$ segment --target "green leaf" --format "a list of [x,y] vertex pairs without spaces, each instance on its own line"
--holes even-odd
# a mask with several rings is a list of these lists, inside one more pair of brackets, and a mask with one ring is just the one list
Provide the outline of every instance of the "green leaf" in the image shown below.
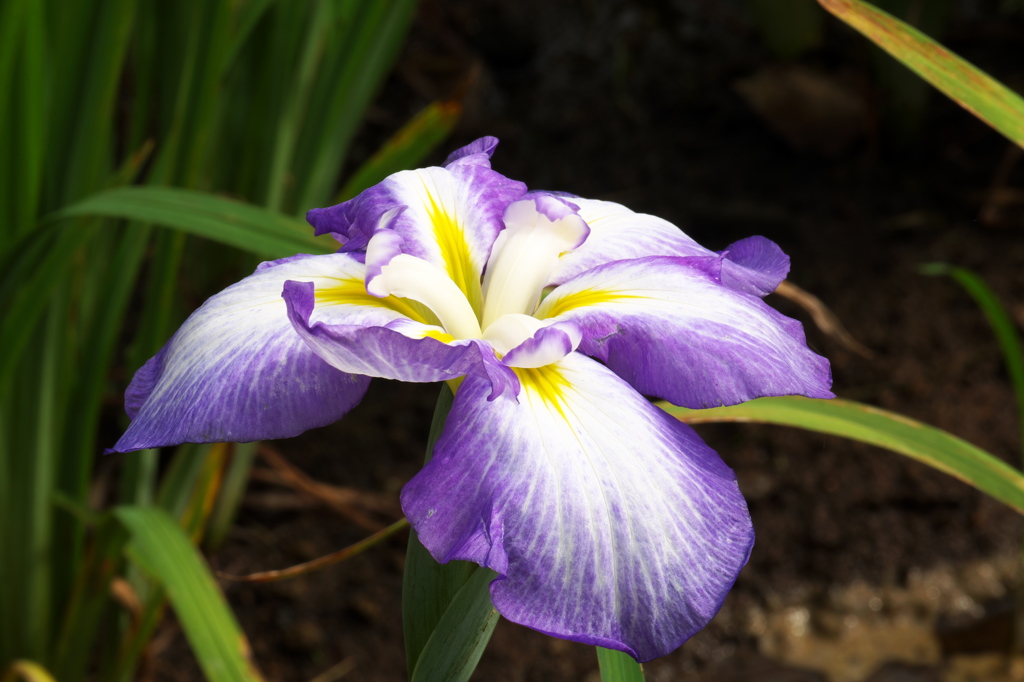
[[393,173],[415,167],[448,136],[460,117],[462,108],[458,102],[432,102],[419,112],[388,140],[375,154],[353,173],[335,199],[336,204],[356,196],[365,189],[378,183]]
[[454,597],[423,649],[411,678],[412,682],[465,682],[471,676],[490,638],[500,616],[490,601],[489,586],[497,575],[494,571],[480,567],[474,567],[472,575]]
[[968,483],[1018,511],[1024,512],[1024,475],[991,454],[953,435],[902,415],[871,406],[843,399],[819,400],[790,396],[773,398],[762,398],[737,405],[700,410],[691,410],[659,402],[658,406],[685,423],[736,422],[750,422],[792,426],[818,432],[841,436],[891,450],[915,459]]
[[1024,147],[1024,99],[966,61],[907,24],[861,0],[818,0],[823,7],[874,42],[949,97],[1017,144]]
[[44,234],[29,248],[22,252],[20,261],[14,252],[6,260],[0,279],[0,303],[3,307],[5,324],[0,331],[0,346],[5,350],[0,356],[0,386],[9,386],[12,374],[25,357],[24,352],[30,346],[36,326],[47,311],[46,303],[50,302],[54,293],[67,285],[66,269],[80,247],[95,235],[90,227],[76,225],[71,229],[66,229],[55,235]]
[[53,676],[42,666],[32,661],[26,660],[14,660],[0,677],[0,681],[5,682],[15,682],[22,679],[26,682],[56,682]]
[[129,536],[125,528],[108,514],[97,514],[87,510],[83,510],[93,532],[88,543],[83,562],[75,576],[63,614],[63,620],[53,652],[53,673],[59,681],[85,680],[90,661],[95,656],[97,639],[101,636],[108,641],[113,633],[97,627],[110,603],[110,587],[115,576],[121,568],[120,559]]
[[230,458],[219,493],[209,519],[209,525],[204,542],[204,547],[211,551],[220,547],[234,522],[235,517],[248,484],[253,463],[260,442],[230,444],[231,451]]
[[408,671],[414,671],[427,644],[455,597],[475,572],[476,565],[465,561],[452,561],[445,564],[437,563],[419,541],[414,531],[410,530],[408,547],[403,577],[403,625]]
[[242,5],[236,15],[236,25],[228,48],[225,55],[224,68],[228,69],[234,62],[239,52],[252,32],[257,23],[275,0],[250,0]]
[[163,510],[153,507],[120,506],[112,510],[117,519],[128,528],[132,536],[126,552],[131,560],[163,584],[187,638],[207,679],[216,682],[262,680],[252,661],[248,643],[204,561],[177,523]]
[[1018,411],[1018,424],[1020,431],[1020,444],[1024,449],[1024,349],[1015,322],[996,295],[980,276],[969,270],[941,263],[934,263],[920,267],[921,273],[931,275],[949,275],[968,292],[981,309],[991,326],[999,344],[1009,376],[1015,392]]
[[308,20],[308,29],[303,41],[304,46],[299,64],[284,102],[284,107],[277,131],[268,184],[267,206],[274,210],[280,210],[284,200],[289,172],[311,92],[315,82],[318,69],[333,20],[333,8],[330,2],[315,3]]
[[314,237],[311,229],[305,222],[262,208],[199,191],[161,187],[126,187],[101,192],[48,216],[46,222],[80,216],[101,216],[134,220],[144,223],[154,223],[223,243],[263,257],[278,258],[301,253],[321,254],[335,251],[337,245],[331,239]]
[[632,657],[625,653],[600,647],[596,647],[602,682],[644,682],[644,677],[641,664],[637,663]]
[[[414,531],[410,531],[407,555],[403,578],[403,626],[408,670],[412,673],[415,669],[423,651],[455,597],[473,575],[476,568],[474,564],[464,561],[452,561],[445,564],[438,564],[418,540]],[[455,396],[446,384],[442,389],[436,405],[426,451],[426,462],[430,459],[434,445],[439,437]]]
[[417,0],[375,0],[371,2],[354,3],[344,38],[338,41],[338,52],[331,68],[327,69],[311,96],[309,117],[296,153],[296,180],[297,198],[294,204],[301,211],[321,204],[329,199],[350,144],[366,109],[398,54],[416,9]]
[[[464,561],[452,561],[442,565],[437,563],[417,539],[411,531],[403,583],[403,621],[410,679],[416,682],[461,682],[467,680],[474,670],[488,642],[499,617],[491,602],[489,586],[496,576],[495,572]],[[437,402],[426,451],[426,461],[430,459],[434,445],[439,437],[454,399],[453,391],[445,384]]]

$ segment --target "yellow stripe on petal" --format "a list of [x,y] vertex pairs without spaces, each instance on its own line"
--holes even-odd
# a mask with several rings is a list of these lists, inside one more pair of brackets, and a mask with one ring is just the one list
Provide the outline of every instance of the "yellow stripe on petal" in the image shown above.
[[546,299],[538,311],[539,316],[543,319],[556,317],[566,312],[579,308],[624,300],[634,300],[646,298],[643,296],[621,293],[611,290],[586,289],[581,291],[564,295],[553,301]]
[[566,416],[564,409],[566,393],[572,387],[569,381],[555,364],[537,368],[513,368],[520,381],[522,389],[529,397],[538,397],[548,408],[556,410],[565,420]]
[[427,209],[435,237],[445,264],[445,271],[467,297],[475,313],[479,316],[482,306],[482,293],[480,279],[480,269],[474,266],[465,234],[457,219],[447,212],[435,199],[433,194],[428,191],[429,205]]
[[360,279],[333,279],[338,284],[315,289],[315,300],[318,305],[342,305],[365,306],[389,309],[418,322],[436,325],[436,321],[428,319],[416,302],[394,296],[389,296],[382,298],[375,297],[367,293],[364,281]]
[[455,337],[442,331],[434,330],[429,330],[424,333],[424,338],[429,337],[447,344],[455,340]]

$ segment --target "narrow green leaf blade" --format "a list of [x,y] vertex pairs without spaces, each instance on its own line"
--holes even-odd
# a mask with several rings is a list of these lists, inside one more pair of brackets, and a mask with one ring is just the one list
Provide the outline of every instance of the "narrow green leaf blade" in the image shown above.
[[249,645],[207,566],[184,532],[166,512],[156,507],[121,506],[113,510],[114,515],[130,532],[132,537],[127,550],[130,559],[163,584],[188,640],[207,679],[216,682],[249,682],[262,680],[251,659]]
[[494,571],[476,566],[471,576],[454,597],[423,649],[411,678],[413,682],[465,682],[472,675],[500,617],[490,600],[489,585],[497,575]]
[[[410,531],[406,562],[403,577],[403,625],[408,671],[412,675],[426,646],[455,597],[475,572],[476,565],[465,561],[452,561],[445,564],[438,564],[418,540],[415,531]],[[441,390],[435,409],[426,450],[426,461],[430,459],[434,445],[439,437],[454,400],[453,393],[446,384]]]
[[235,27],[230,44],[225,54],[225,59],[223,67],[225,71],[230,68],[242,47],[252,32],[257,23],[275,0],[250,0],[243,4],[236,14],[235,21]]
[[953,435],[904,416],[871,406],[843,399],[821,400],[791,396],[772,398],[762,398],[737,405],[700,410],[691,410],[659,402],[658,406],[685,423],[736,422],[751,422],[791,426],[844,437],[891,450],[922,462],[971,485],[1020,512],[1024,512],[1024,475],[991,454]]
[[338,54],[336,69],[325,71],[328,79],[321,82],[323,98],[314,93],[310,109],[320,111],[319,117],[309,119],[296,158],[302,164],[296,166],[298,195],[295,205],[300,211],[319,205],[328,200],[352,139],[366,109],[398,54],[415,12],[417,0],[379,0],[358,4],[344,50]]
[[922,273],[932,275],[949,275],[971,296],[982,311],[991,326],[999,344],[1016,397],[1021,447],[1024,448],[1024,350],[1016,324],[995,293],[979,275],[967,269],[940,263],[933,263],[921,267]]
[[415,670],[427,644],[454,598],[474,573],[475,564],[464,561],[452,561],[445,564],[437,563],[419,541],[414,531],[409,532],[409,542],[403,576],[403,623],[407,665],[410,672]]
[[596,647],[602,682],[644,682],[644,677],[641,664],[637,663],[632,657],[625,653],[600,647]]
[[231,444],[230,461],[219,493],[209,519],[209,525],[204,542],[204,547],[211,551],[220,547],[226,538],[233,523],[249,481],[252,466],[260,442]]
[[56,682],[54,677],[42,666],[32,661],[22,659],[13,661],[0,678],[1,682],[16,682],[21,679],[27,682]]
[[355,196],[365,189],[376,184],[395,172],[415,167],[448,136],[460,117],[462,108],[459,102],[432,102],[419,112],[398,131],[368,160],[346,182],[335,201],[339,203]]
[[982,71],[907,24],[861,0],[818,0],[824,8],[864,35],[966,109],[1017,144],[1024,147],[1024,99]]
[[64,218],[90,215],[129,219],[145,223],[154,223],[213,240],[265,257],[278,258],[301,253],[321,254],[335,251],[338,245],[328,238],[314,238],[311,228],[300,220],[262,208],[199,191],[162,187],[124,187],[101,192],[48,216],[47,222]]

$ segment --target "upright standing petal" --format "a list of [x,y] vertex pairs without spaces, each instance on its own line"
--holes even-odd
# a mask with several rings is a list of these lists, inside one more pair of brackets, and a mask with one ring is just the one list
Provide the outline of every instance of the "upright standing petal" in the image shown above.
[[499,142],[497,138],[492,136],[484,136],[452,152],[446,159],[443,165],[447,168],[457,163],[465,164],[483,165],[490,168],[490,160]]
[[507,178],[491,169],[488,160],[496,141],[488,143],[485,138],[459,152],[466,152],[450,161],[447,167],[434,167],[396,173],[348,202],[326,209],[315,209],[306,215],[318,233],[333,232],[345,245],[345,249],[365,249],[373,237],[382,230],[391,230],[402,239],[390,243],[391,249],[377,251],[386,260],[367,262],[371,276],[399,252],[425,260],[444,270],[463,292],[478,315],[482,308],[481,276],[493,243],[503,226],[502,215],[507,206],[526,192],[525,184]]
[[651,257],[605,264],[581,274],[552,291],[537,310],[537,317],[578,323],[584,334],[579,350],[600,360],[643,394],[658,396],[678,405],[699,408],[738,403],[759,397],[796,394],[819,398],[831,397],[831,376],[827,360],[807,349],[801,324],[775,311],[754,295],[743,293],[721,285],[721,257],[695,258]]
[[492,600],[502,616],[551,635],[626,651],[642,662],[669,653],[711,620],[748,557],[753,537],[748,511],[731,470],[687,427],[658,410],[607,369],[574,352],[553,366],[517,370],[523,387],[517,401],[505,396],[488,403],[489,382],[473,373],[461,385],[432,459],[402,491],[402,505],[421,541],[438,561],[470,559],[501,574],[491,587]]
[[376,191],[394,205],[404,207],[388,227],[403,238],[402,252],[427,261],[444,270],[463,292],[478,314],[482,307],[481,276],[493,243],[503,226],[502,215],[507,205],[524,193],[526,187],[483,166],[472,164],[456,164],[449,169],[437,167],[397,173],[380,184]]
[[337,421],[363,397],[369,378],[343,373],[323,361],[293,330],[282,293],[286,280],[299,280],[319,285],[318,320],[343,321],[351,325],[384,325],[413,312],[397,299],[380,299],[367,295],[363,286],[363,266],[346,253],[320,256],[299,256],[262,264],[253,274],[212,297],[187,320],[163,349],[140,369],[126,393],[126,406],[133,421],[113,450],[125,451],[190,442],[238,442],[288,437]]
[[504,214],[505,229],[497,236],[492,249],[483,281],[483,291],[486,299],[481,318],[481,324],[485,329],[494,321],[505,314],[529,314],[534,311],[552,271],[557,267],[560,254],[576,248],[587,239],[590,230],[577,213],[577,206],[558,197],[542,194],[533,194],[527,198],[510,204]]

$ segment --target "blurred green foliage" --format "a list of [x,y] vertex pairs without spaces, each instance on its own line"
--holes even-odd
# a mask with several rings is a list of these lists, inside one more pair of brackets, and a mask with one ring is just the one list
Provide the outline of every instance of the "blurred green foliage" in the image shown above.
[[794,58],[811,49],[818,47],[822,43],[824,13],[814,0],[746,0],[754,17],[756,25],[769,49],[775,54],[784,58]]
[[[897,141],[911,142],[919,136],[932,88],[908,67],[879,47],[873,47],[871,53],[879,83],[885,95],[883,106],[883,119]],[[922,33],[936,40],[941,40],[947,28],[954,0],[878,0],[877,6]]]
[[[244,483],[253,449],[222,445],[180,447],[168,466],[159,467],[155,450],[101,463],[98,432],[101,411],[136,369],[165,342],[183,315],[182,293],[201,294],[229,269],[249,268],[258,257],[291,255],[301,243],[311,252],[324,249],[298,225],[306,208],[330,204],[360,121],[397,55],[415,10],[415,0],[179,0],[171,3],[134,0],[6,0],[0,4],[0,268],[0,302],[5,312],[0,341],[0,493],[0,675],[38,665],[61,680],[129,680],[169,596],[192,642],[219,642],[240,632],[222,600],[196,601],[183,584],[212,586],[205,565],[180,547],[209,535],[222,538]],[[446,136],[458,116],[458,103],[446,103],[443,117],[420,116],[380,169],[416,163]],[[234,646],[198,646],[196,654],[211,679],[259,679],[239,641]],[[158,531],[177,553],[161,554],[143,535]],[[372,168],[355,173],[365,184],[379,181]],[[197,233],[251,253],[190,237]],[[235,196],[249,205],[215,196],[213,192]]]

